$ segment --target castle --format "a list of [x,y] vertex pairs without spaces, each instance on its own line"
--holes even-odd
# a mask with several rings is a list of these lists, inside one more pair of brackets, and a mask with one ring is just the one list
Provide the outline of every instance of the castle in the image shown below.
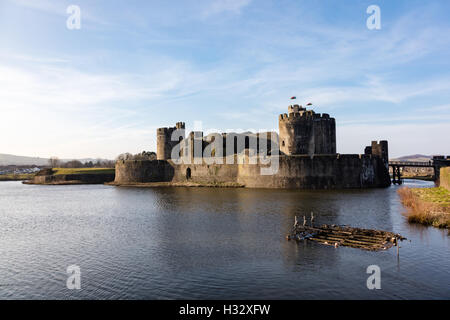
[[298,105],[288,107],[289,114],[283,114],[279,116],[279,125],[280,149],[282,153],[286,155],[317,154],[336,154],[336,138],[335,119],[326,114],[318,114],[311,110],[308,110]]
[[290,105],[287,113],[279,115],[279,132],[245,133],[215,133],[204,136],[203,132],[195,131],[185,135],[185,123],[179,122],[173,127],[157,129],[157,160],[121,160],[116,163],[116,174],[115,183],[119,185],[133,185],[159,183],[179,185],[229,186],[240,186],[258,188],[284,188],[317,189],[386,187],[390,185],[388,162],[388,141],[372,141],[371,145],[365,148],[364,154],[340,154],[336,152],[336,120],[327,114],[320,114],[298,105]]

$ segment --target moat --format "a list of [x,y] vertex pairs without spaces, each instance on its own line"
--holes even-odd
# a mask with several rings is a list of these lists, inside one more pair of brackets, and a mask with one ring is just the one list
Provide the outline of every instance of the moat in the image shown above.
[[[409,224],[401,213],[404,209],[398,199],[396,186],[380,189],[320,191],[267,189],[180,188],[129,188],[98,185],[50,186],[23,185],[19,182],[0,182],[0,299],[11,299],[208,299],[423,299],[450,298],[450,238],[447,231]],[[399,260],[395,249],[379,252],[370,252],[344,247],[336,248],[313,243],[287,242],[284,237],[291,227],[295,217],[313,211],[318,224],[341,224],[393,231],[409,239],[401,244]],[[74,264],[81,267],[81,290],[67,290],[66,285],[66,267]],[[381,290],[368,290],[366,269],[370,264],[381,267]],[[413,180],[404,182],[410,186],[432,186],[431,182]]]

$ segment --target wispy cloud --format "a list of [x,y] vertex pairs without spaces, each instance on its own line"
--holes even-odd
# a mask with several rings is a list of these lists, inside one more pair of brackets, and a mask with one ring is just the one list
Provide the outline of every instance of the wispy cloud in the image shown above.
[[235,14],[240,14],[244,7],[248,6],[251,2],[253,0],[215,0],[210,2],[204,10],[203,13],[204,16],[209,16],[218,14],[226,12],[229,12]]
[[[382,138],[385,132],[395,133],[395,122],[386,120],[385,113],[390,111],[390,119],[403,123],[406,132],[414,127],[429,140],[413,147],[428,149],[437,144],[448,120],[448,100],[450,96],[450,65],[447,58],[450,53],[449,22],[437,18],[440,9],[432,6],[411,8],[398,14],[383,15],[383,26],[381,31],[367,31],[363,20],[359,26],[354,22],[366,13],[347,10],[348,19],[334,20],[323,2],[297,2],[278,4],[269,1],[253,2],[246,0],[199,1],[188,5],[182,1],[169,5],[164,2],[143,2],[137,9],[125,3],[101,8],[106,1],[92,2],[80,1],[83,16],[96,20],[115,21],[99,30],[66,31],[63,19],[59,29],[54,32],[55,19],[49,15],[66,16],[67,1],[41,1],[7,0],[41,21],[40,30],[22,30],[0,34],[5,36],[0,48],[0,105],[2,116],[21,120],[23,130],[10,121],[0,128],[0,134],[14,134],[16,142],[0,140],[0,151],[12,153],[16,150],[46,150],[42,155],[48,156],[51,148],[61,151],[60,157],[72,157],[71,151],[76,150],[82,156],[112,157],[119,152],[155,148],[155,127],[181,120],[188,122],[201,119],[206,127],[231,128],[276,128],[278,113],[285,112],[290,96],[295,95],[300,103],[313,102],[317,112],[327,112],[337,117],[340,151],[360,152],[368,140]],[[398,145],[408,146],[408,135],[400,133]],[[440,130],[430,130],[430,123],[438,123]],[[430,111],[421,117],[420,108]],[[368,134],[358,135],[364,126]],[[52,22],[45,28],[45,17]]]
[[[423,123],[419,128],[417,124],[404,124],[400,123],[390,124],[359,124],[337,127],[337,148],[339,153],[362,153],[365,145],[368,145],[371,140],[388,140],[389,144],[389,156],[392,158],[417,153],[430,155],[447,154],[449,150],[444,146],[448,144],[448,139],[449,125],[445,123],[440,123],[436,124],[430,123]],[[430,142],[430,132],[433,132],[433,143]]]
[[[170,95],[173,98],[187,93],[190,89],[185,85],[190,74],[184,66],[173,62],[168,65],[162,65],[150,75],[119,73],[96,73],[84,72],[55,64],[45,64],[38,58],[32,60],[41,61],[37,66],[25,68],[15,66],[0,64],[0,106],[2,118],[13,120],[4,122],[0,129],[0,136],[14,136],[14,140],[0,139],[0,150],[5,151],[24,147],[34,151],[38,145],[44,154],[52,154],[50,149],[54,148],[69,158],[81,154],[89,154],[93,156],[102,156],[100,152],[107,149],[108,153],[103,156],[114,157],[125,146],[113,143],[115,138],[126,144],[127,139],[135,139],[140,134],[146,134],[145,146],[153,145],[152,141],[155,129],[148,137],[151,120],[142,118],[138,113],[143,112],[146,116],[161,113],[161,99]],[[102,140],[112,144],[107,148],[97,144]],[[75,149],[71,149],[65,144],[76,145]],[[144,136],[136,140],[143,144]],[[76,154],[67,151],[76,150]],[[20,129],[16,126],[20,122]]]
[[320,105],[329,105],[331,108],[333,104],[341,104],[347,102],[357,103],[360,102],[388,102],[396,104],[400,104],[414,98],[428,96],[433,94],[446,93],[450,91],[450,78],[436,79],[428,80],[423,82],[405,83],[400,84],[389,81],[383,81],[378,78],[376,82],[372,81],[356,86],[345,86],[323,87],[315,89],[309,89],[303,92],[300,97],[304,101],[313,101]]
[[21,0],[6,0],[16,5],[37,10],[53,14],[60,15],[65,15],[67,6],[70,4],[68,1],[63,1],[39,0],[35,1]]
[[[61,0],[57,1],[47,0],[36,0],[32,1],[26,0],[5,0],[15,5],[26,8],[53,15],[68,17],[67,8],[71,5],[79,5],[70,0]],[[83,20],[94,23],[104,25],[108,25],[111,23],[98,16],[93,14],[91,10],[89,10],[93,7],[85,3],[81,7],[81,16]]]

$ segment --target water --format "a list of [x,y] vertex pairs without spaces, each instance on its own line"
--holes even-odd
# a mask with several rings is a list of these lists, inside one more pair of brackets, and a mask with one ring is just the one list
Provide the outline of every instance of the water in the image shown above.
[[[0,182],[0,299],[327,299],[450,299],[450,238],[445,231],[407,223],[395,187],[371,190],[321,191],[189,188],[134,189],[98,185],[76,186],[43,186],[23,185],[18,182]],[[370,252],[344,247],[335,248],[313,243],[288,242],[284,238],[292,226],[295,217],[313,211],[318,224],[345,224],[368,228],[377,228],[400,233],[411,241],[402,243],[398,260],[395,248],[381,252]],[[81,267],[81,290],[68,290],[66,267],[75,264]],[[381,267],[381,290],[368,290],[366,268],[374,264]],[[432,186],[429,182],[413,181],[408,184],[415,186]]]

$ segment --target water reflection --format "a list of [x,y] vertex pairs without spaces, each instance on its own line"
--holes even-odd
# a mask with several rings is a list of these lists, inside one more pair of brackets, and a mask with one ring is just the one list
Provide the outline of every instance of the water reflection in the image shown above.
[[[136,189],[101,186],[26,186],[15,182],[0,184],[0,298],[83,298],[120,299],[275,298],[299,299],[304,298],[448,298],[450,247],[448,237],[438,230],[409,224],[401,214],[402,208],[396,194],[396,187],[370,190],[320,191],[185,188]],[[377,253],[342,247],[337,248],[311,243],[288,242],[284,238],[292,226],[295,216],[309,215],[313,210],[316,224],[343,224],[398,232],[412,240],[402,246],[399,266],[395,250]],[[78,292],[65,289],[65,268],[71,264],[79,264],[82,270],[82,290]],[[366,267],[371,264],[381,265],[383,275],[382,290],[375,292],[366,289]]]

